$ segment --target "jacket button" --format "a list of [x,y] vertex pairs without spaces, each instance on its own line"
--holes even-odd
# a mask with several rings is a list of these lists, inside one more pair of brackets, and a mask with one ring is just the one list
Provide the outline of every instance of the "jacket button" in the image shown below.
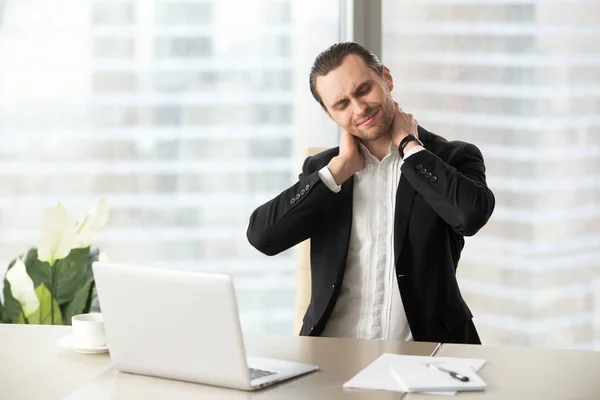
[[430,180],[431,182],[435,182],[439,179],[435,176],[432,176]]
[[422,174],[426,174],[427,173],[427,169],[424,168],[420,170],[421,175]]
[[302,195],[306,194],[305,193],[305,189],[302,189],[300,193]]
[[423,166],[422,164],[418,164],[416,167],[417,170],[420,170],[424,167]]
[[291,198],[289,202],[292,206],[295,202],[296,201],[295,198]]
[[433,175],[429,172],[428,171],[425,175],[425,178],[431,178],[432,176]]
[[310,188],[310,186],[308,183],[305,187],[305,189],[307,192]]
[[297,200],[299,200],[301,196],[299,195],[301,194],[297,194],[295,198]]

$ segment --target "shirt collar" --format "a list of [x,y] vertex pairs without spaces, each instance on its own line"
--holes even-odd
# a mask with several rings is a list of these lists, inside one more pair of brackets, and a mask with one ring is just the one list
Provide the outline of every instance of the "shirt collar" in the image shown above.
[[[381,162],[373,155],[372,155],[365,145],[361,142],[357,140],[359,152],[363,155],[366,163],[373,164],[378,164]],[[389,152],[384,159],[390,156],[394,157],[399,157],[399,152],[392,139],[391,141],[390,139]]]

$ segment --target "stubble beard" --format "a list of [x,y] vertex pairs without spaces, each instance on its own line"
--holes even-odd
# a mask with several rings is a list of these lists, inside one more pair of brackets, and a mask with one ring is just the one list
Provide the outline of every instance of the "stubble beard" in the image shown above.
[[380,110],[381,116],[379,116],[379,123],[375,126],[370,127],[366,130],[363,130],[358,127],[356,136],[360,139],[366,141],[374,141],[379,139],[389,133],[390,133],[394,115],[393,108],[392,112],[388,112],[385,107],[381,107]]

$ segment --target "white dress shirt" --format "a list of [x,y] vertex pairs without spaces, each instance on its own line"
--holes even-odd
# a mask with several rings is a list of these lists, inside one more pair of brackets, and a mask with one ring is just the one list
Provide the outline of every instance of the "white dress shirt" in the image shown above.
[[[359,149],[365,160],[365,168],[354,175],[352,228],[343,283],[339,297],[322,336],[353,338],[393,340],[412,340],[412,336],[403,306],[395,273],[394,234],[394,220],[397,188],[399,183],[403,161],[396,146],[390,142],[390,153],[381,160],[371,154],[363,144],[359,142]],[[337,185],[328,168],[325,167],[318,172],[321,179],[333,192],[339,192],[342,187]],[[421,146],[416,146],[406,153],[404,159],[425,149]]]

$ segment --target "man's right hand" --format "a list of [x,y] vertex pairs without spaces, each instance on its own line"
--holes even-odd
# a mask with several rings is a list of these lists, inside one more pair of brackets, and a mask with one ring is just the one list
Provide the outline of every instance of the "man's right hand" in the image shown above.
[[332,175],[337,185],[341,185],[343,183],[357,172],[361,171],[365,165],[365,161],[358,149],[358,143],[356,138],[346,130],[342,129],[340,137],[339,151],[339,155],[331,159],[328,165],[328,168]]

